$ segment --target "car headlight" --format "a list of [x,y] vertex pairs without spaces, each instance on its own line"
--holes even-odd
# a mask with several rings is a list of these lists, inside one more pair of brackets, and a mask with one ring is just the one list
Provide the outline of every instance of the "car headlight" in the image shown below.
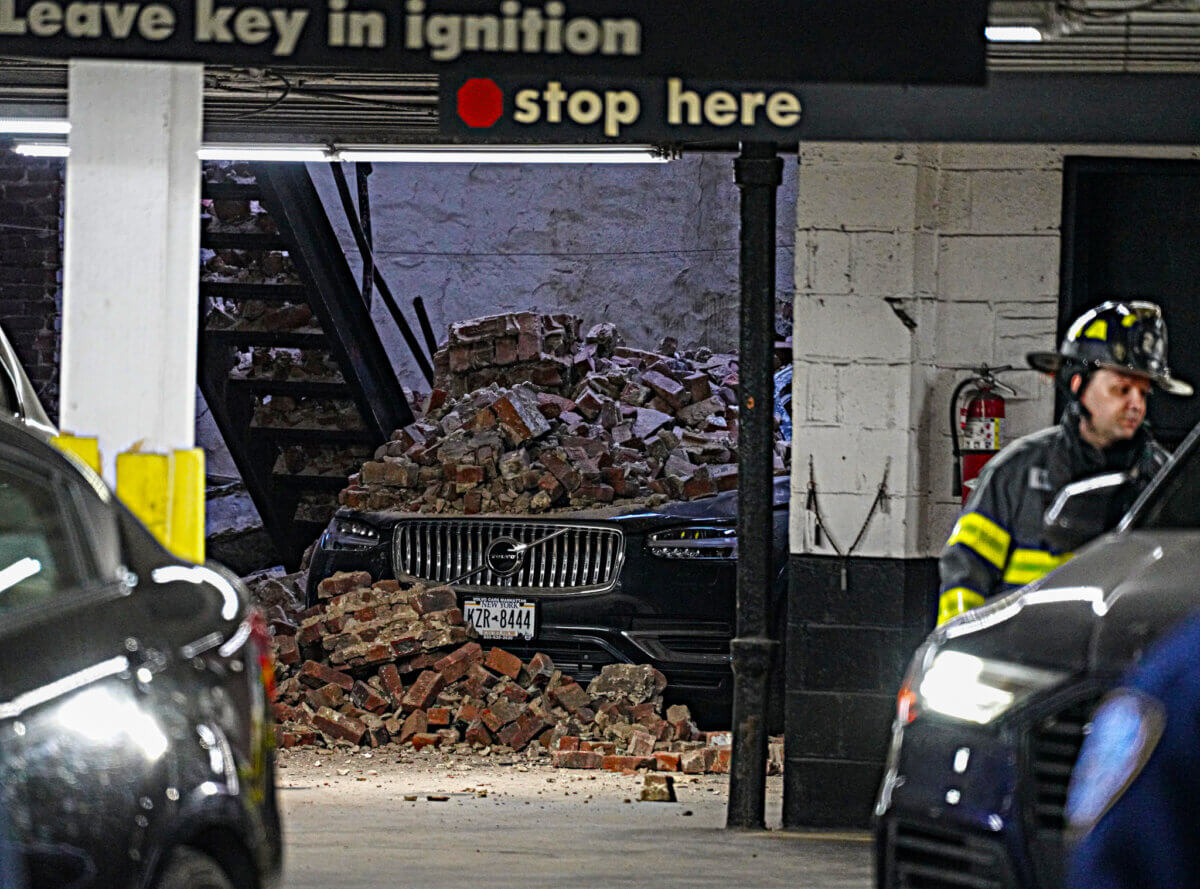
[[737,560],[737,538],[735,529],[709,526],[687,526],[654,533],[649,536],[649,550],[652,555],[662,558],[672,559]]
[[909,723],[923,713],[928,712],[963,721],[986,724],[1039,691],[1054,686],[1066,678],[1067,674],[994,659],[982,658],[962,652],[948,650],[937,652],[922,673],[917,664],[901,690],[898,702],[898,720],[901,725]]
[[367,549],[378,545],[380,541],[380,532],[378,528],[360,520],[348,518],[334,517],[322,538],[321,547],[327,549]]

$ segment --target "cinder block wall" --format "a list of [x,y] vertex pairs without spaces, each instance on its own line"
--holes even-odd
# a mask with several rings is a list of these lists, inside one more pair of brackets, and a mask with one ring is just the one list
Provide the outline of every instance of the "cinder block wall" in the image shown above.
[[[864,824],[881,772],[894,697],[908,658],[932,621],[937,579],[935,558],[954,521],[960,501],[952,493],[952,459],[948,412],[952,387],[979,364],[1017,367],[1002,377],[1020,393],[1007,401],[1008,441],[1052,422],[1054,391],[1049,380],[1023,367],[1026,351],[1053,348],[1057,320],[1063,157],[1071,155],[1197,158],[1198,150],[1148,147],[858,144],[810,144],[801,150],[797,199],[794,416],[788,652],[789,716],[785,818],[789,824]],[[860,533],[887,473],[885,493],[850,560],[839,558],[825,533],[818,537],[810,492],[810,463],[824,525],[843,552]]]
[[59,398],[58,366],[61,338],[62,207],[65,167],[63,160],[26,158],[10,152],[0,152],[0,321],[51,418],[57,419]]

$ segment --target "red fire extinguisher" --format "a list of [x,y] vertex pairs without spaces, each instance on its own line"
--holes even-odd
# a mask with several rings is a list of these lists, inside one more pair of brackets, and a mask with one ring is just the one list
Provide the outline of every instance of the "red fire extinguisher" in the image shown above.
[[975,486],[975,481],[986,463],[1005,445],[1006,404],[1002,391],[1014,397],[1017,391],[995,379],[997,374],[1011,370],[1011,365],[993,369],[984,365],[973,371],[975,375],[960,382],[954,390],[950,404],[950,421],[954,460],[952,495],[961,496],[964,503]]

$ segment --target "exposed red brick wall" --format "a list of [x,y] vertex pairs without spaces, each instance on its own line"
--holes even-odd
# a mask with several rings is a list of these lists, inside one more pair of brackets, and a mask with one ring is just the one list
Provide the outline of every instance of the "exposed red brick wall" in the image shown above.
[[62,207],[64,188],[65,162],[60,159],[26,158],[7,151],[0,151],[0,324],[4,328],[52,420],[57,418],[59,393],[59,361],[61,337],[62,247]]

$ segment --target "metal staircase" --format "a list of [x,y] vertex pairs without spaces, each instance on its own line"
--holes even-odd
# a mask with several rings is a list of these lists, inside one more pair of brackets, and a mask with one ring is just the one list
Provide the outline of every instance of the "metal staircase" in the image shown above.
[[199,383],[204,396],[282,562],[293,571],[337,507],[337,491],[394,429],[410,424],[414,416],[371,319],[370,313],[304,163],[242,165],[233,175],[228,167],[206,165],[202,195],[207,199],[200,244],[207,258],[202,272]]

